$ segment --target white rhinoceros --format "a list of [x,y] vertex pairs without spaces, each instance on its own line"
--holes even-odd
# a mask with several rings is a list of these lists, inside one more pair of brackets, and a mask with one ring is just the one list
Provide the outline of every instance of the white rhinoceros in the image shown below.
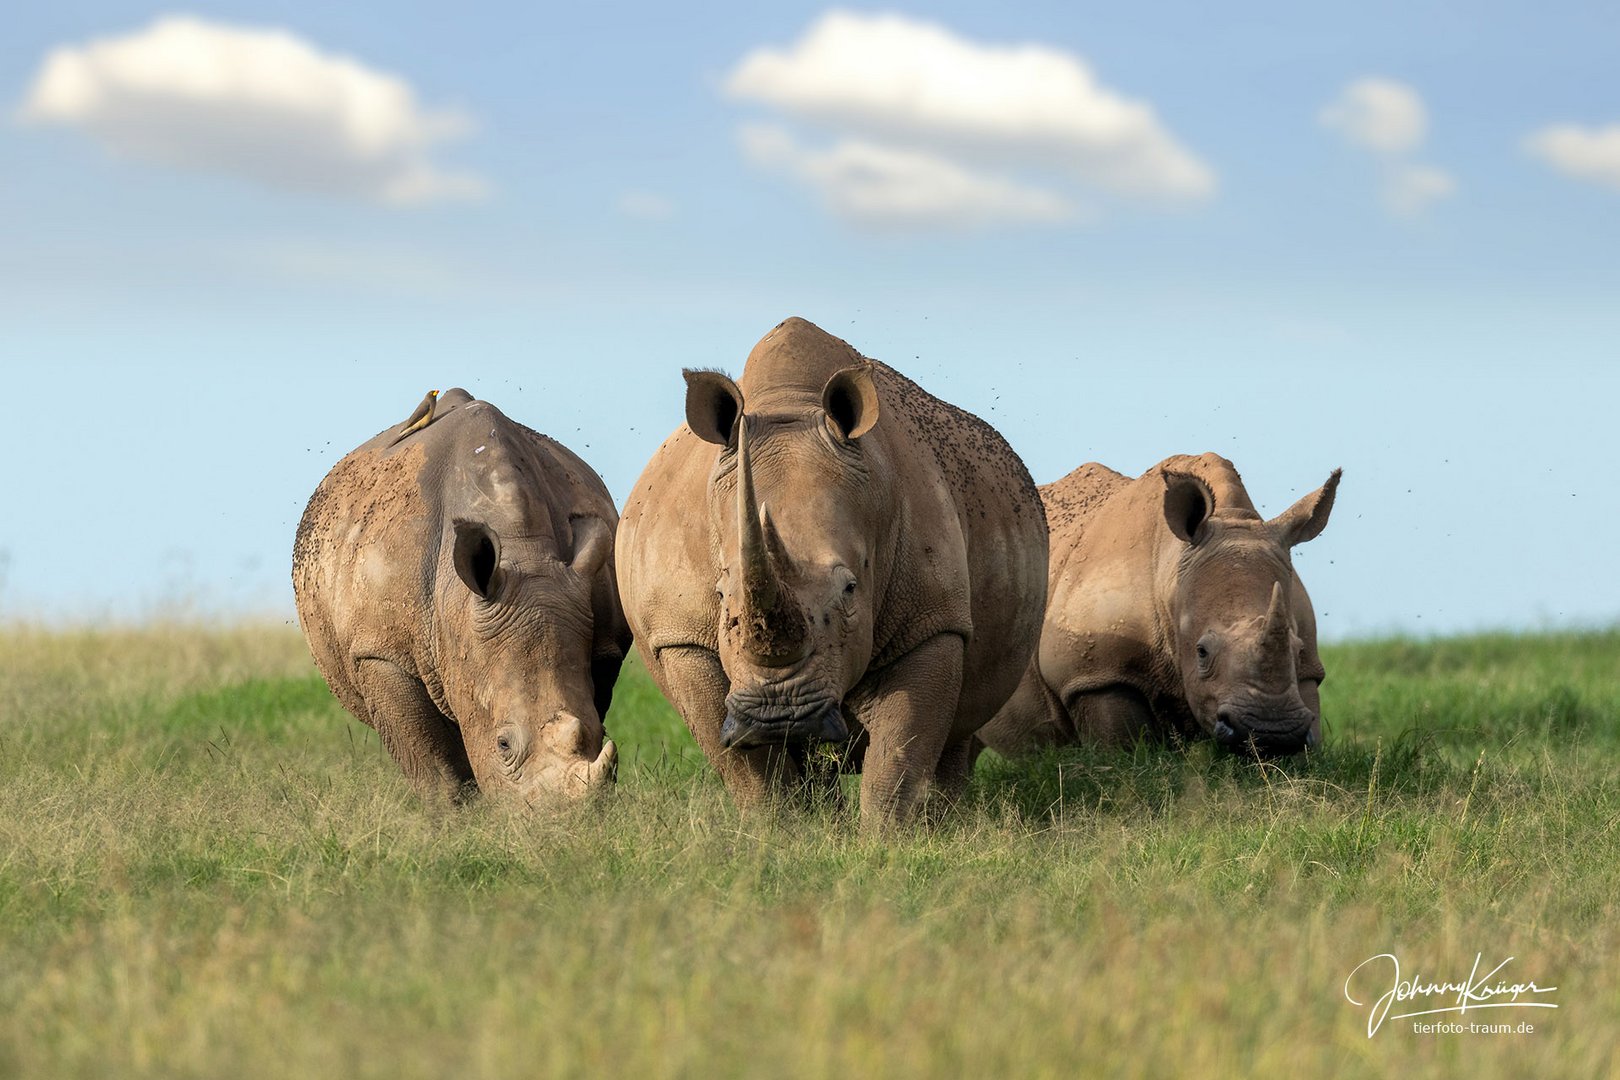
[[1317,650],[1315,614],[1289,550],[1317,536],[1328,522],[1340,476],[1336,469],[1324,485],[1269,522],[1258,514],[1230,460],[1211,454],[1170,457],[1134,480],[1093,462],[1040,489],[1051,527],[1049,599],[1040,645],[1017,692],[979,738],[1003,754],[1085,740],[1124,744],[1144,735],[1208,735],[1235,748],[1267,755],[1290,754],[1321,742],[1319,686],[1326,674]]
[[1039,497],[1023,463],[994,429],[800,318],[779,323],[752,351],[738,382],[711,371],[687,371],[686,423],[657,450],[625,505],[619,532],[620,584],[629,620],[648,668],[740,803],[754,802],[802,776],[812,743],[849,743],[845,765],[863,769],[860,812],[867,823],[905,821],[932,784],[957,793],[971,768],[974,734],[1013,692],[1036,643],[1045,598],[1047,531]]
[[592,468],[562,445],[506,417],[495,406],[454,388],[439,398],[430,424],[401,438],[398,427],[383,432],[340,460],[319,485],[305,510],[294,546],[293,580],[299,617],[317,666],[344,707],[375,730],[406,774],[425,794],[459,798],[473,790],[535,804],[556,797],[575,797],[613,781],[617,754],[602,725],[630,636],[617,598],[612,551],[617,515],[607,490]]

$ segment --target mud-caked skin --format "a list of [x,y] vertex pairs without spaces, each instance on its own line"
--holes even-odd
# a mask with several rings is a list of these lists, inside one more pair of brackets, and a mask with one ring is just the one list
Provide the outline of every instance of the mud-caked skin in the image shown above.
[[459,800],[474,792],[532,806],[575,798],[613,782],[617,753],[602,729],[615,679],[631,638],[617,598],[612,551],[617,518],[612,500],[596,472],[563,446],[509,419],[494,406],[455,388],[440,396],[430,424],[400,439],[400,427],[391,427],[344,457],[321,482],[306,508],[295,542],[293,580],[300,622],[320,671],[346,709],[378,731],[385,746],[426,798]]
[[1289,554],[1293,546],[1316,537],[1327,524],[1340,474],[1272,520],[1261,519],[1230,460],[1211,454],[1170,457],[1134,480],[1093,462],[1040,489],[1051,527],[1049,599],[1039,647],[1017,692],[979,737],[987,745],[1007,755],[1082,741],[1123,744],[1145,737],[1208,735],[1235,749],[1262,755],[1285,755],[1318,745],[1322,737],[1318,688],[1326,675],[1317,648],[1314,610]]
[[618,535],[620,589],[646,664],[740,804],[752,804],[803,779],[816,743],[845,743],[844,767],[862,770],[862,820],[876,825],[907,820],[932,785],[954,795],[966,781],[975,733],[1012,693],[1036,643],[1046,588],[1046,526],[1040,499],[1021,461],[993,429],[800,318],[777,325],[752,351],[738,382],[711,371],[687,371],[687,421],[656,452],[626,504]]

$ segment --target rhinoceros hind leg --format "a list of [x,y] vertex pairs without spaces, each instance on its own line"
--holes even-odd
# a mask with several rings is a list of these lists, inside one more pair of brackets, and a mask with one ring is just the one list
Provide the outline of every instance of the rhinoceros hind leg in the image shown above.
[[458,728],[436,708],[422,683],[393,663],[375,658],[364,658],[356,662],[356,679],[372,723],[384,744],[425,801],[460,802],[476,790],[473,774]]
[[955,806],[964,794],[981,746],[974,734],[948,743],[943,749],[935,774],[935,790],[947,804]]
[[871,742],[863,766],[861,789],[861,816],[863,829],[879,829],[910,822],[937,773],[954,724],[960,692],[964,649],[962,638],[952,633],[932,638],[880,673],[874,685],[863,695],[857,710]]
[[1153,733],[1155,728],[1152,710],[1145,698],[1133,688],[1117,685],[1102,689],[1069,695],[1068,710],[1080,739],[1085,742],[1110,746],[1126,747]]

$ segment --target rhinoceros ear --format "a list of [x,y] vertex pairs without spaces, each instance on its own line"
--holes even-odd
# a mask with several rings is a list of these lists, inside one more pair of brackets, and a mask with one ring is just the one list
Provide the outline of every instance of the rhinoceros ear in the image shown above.
[[1282,514],[1267,523],[1280,543],[1287,547],[1307,542],[1320,534],[1326,526],[1335,500],[1336,490],[1342,473],[1342,469],[1335,469],[1322,487],[1303,497]]
[[611,550],[612,542],[612,533],[605,521],[596,516],[582,516],[571,519],[573,538],[573,555],[570,565],[572,570],[582,577],[591,578],[602,568]]
[[743,413],[743,394],[730,378],[719,372],[687,369],[683,373],[687,386],[686,417],[688,426],[700,439],[722,446],[731,446],[735,437],[737,420]]
[[1195,545],[1203,539],[1205,523],[1213,512],[1215,502],[1213,492],[1204,481],[1193,475],[1168,471],[1162,472],[1165,488],[1163,507],[1166,523],[1173,534],[1190,545]]
[[485,523],[458,519],[453,522],[454,534],[453,564],[458,575],[471,591],[485,599],[490,599],[496,590],[500,547],[498,536]]
[[834,373],[825,385],[823,393],[823,406],[833,426],[845,439],[856,439],[868,432],[879,420],[879,401],[871,362],[863,362]]

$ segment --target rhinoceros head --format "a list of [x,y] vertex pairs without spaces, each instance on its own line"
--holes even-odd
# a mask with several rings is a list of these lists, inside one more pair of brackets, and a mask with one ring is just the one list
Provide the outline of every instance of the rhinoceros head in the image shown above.
[[592,670],[592,583],[611,551],[611,529],[599,517],[580,517],[568,523],[572,538],[562,538],[570,549],[559,553],[557,539],[535,535],[533,521],[498,512],[453,520],[453,574],[439,574],[439,598],[435,608],[444,692],[455,716],[472,771],[482,794],[534,804],[577,798],[614,781],[616,748],[604,735]]
[[1324,485],[1269,522],[1248,508],[1219,508],[1210,487],[1195,475],[1165,472],[1164,515],[1170,531],[1184,545],[1164,587],[1175,654],[1189,707],[1200,726],[1226,745],[1264,755],[1287,755],[1320,743],[1320,711],[1316,688],[1325,676],[1316,649],[1314,612],[1292,568],[1290,549],[1317,536],[1327,524],[1341,472],[1335,470]]
[[687,424],[698,436],[723,447],[709,491],[711,534],[721,570],[718,581],[720,659],[731,683],[721,741],[730,747],[845,740],[850,735],[841,708],[844,695],[864,673],[871,656],[875,610],[874,543],[885,524],[861,439],[878,420],[878,397],[870,363],[862,362],[835,372],[825,383],[819,404],[756,415],[745,413],[742,390],[729,378],[714,372],[688,371]]

